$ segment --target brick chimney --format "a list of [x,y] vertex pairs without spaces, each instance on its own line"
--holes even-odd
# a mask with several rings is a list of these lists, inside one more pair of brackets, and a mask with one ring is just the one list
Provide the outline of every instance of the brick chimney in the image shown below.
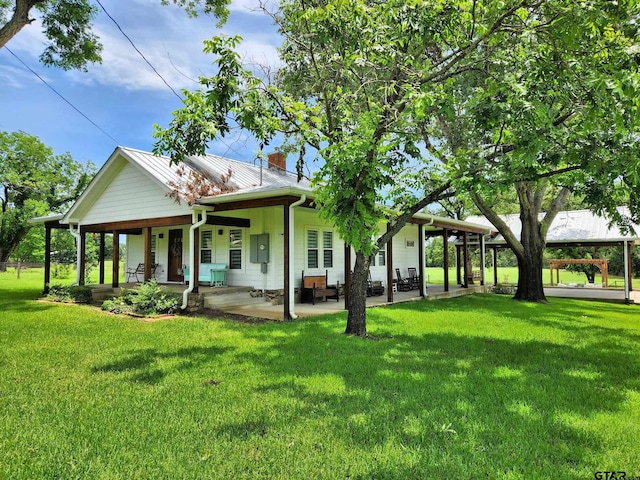
[[276,151],[268,154],[268,169],[276,169],[282,171],[286,171],[286,161],[283,153]]

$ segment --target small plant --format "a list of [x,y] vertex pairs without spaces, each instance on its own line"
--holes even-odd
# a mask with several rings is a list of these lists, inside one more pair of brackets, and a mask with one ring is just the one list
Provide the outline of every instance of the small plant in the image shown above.
[[75,285],[71,286],[52,285],[46,298],[58,302],[66,302],[89,303],[92,301],[92,293],[90,287],[86,286]]
[[69,265],[55,263],[52,267],[52,277],[56,279],[61,279],[68,278],[71,272],[71,266]]
[[152,280],[134,289],[123,289],[120,297],[103,302],[102,309],[114,313],[135,313],[145,315],[170,314],[174,313],[178,310],[180,303],[180,296],[158,285],[156,281]]

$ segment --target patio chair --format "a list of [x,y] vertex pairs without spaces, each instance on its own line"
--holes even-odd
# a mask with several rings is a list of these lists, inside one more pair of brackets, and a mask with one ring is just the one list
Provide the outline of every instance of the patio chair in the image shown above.
[[[140,283],[141,281],[138,275],[141,275],[144,279],[144,263],[139,263],[135,269],[131,268],[127,269],[126,273],[127,277],[127,283],[129,283],[131,277],[135,277],[137,282]],[[152,264],[151,269],[151,273],[150,271],[151,278],[155,278],[156,272],[160,264]]]
[[411,290],[411,286],[410,282],[408,278],[404,278],[401,276],[400,269],[396,267],[396,275],[397,279],[396,280],[397,290],[401,292],[404,291],[409,291]]
[[384,287],[381,281],[373,281],[370,270],[368,274],[367,291],[367,296],[379,296],[384,294]]
[[408,278],[411,290],[412,289],[419,289],[420,283],[420,278],[417,273],[417,269],[413,267],[409,267],[408,270],[409,277]]

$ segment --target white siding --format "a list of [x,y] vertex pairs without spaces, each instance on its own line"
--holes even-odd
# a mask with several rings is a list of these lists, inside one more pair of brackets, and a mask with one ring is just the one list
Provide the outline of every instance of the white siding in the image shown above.
[[186,204],[178,205],[170,198],[165,195],[165,190],[146,175],[137,167],[127,163],[88,210],[81,219],[81,223],[86,225],[109,222],[164,217],[190,213],[190,210]]

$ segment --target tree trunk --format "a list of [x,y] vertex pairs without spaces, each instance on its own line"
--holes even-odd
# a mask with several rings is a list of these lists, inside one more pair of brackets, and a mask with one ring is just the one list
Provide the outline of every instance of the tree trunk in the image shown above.
[[364,256],[362,253],[356,252],[356,259],[353,273],[351,279],[347,324],[345,332],[346,334],[359,336],[363,337],[367,337],[366,324],[366,294],[370,259]]
[[0,272],[6,272],[7,267],[6,266],[6,262],[8,262],[10,253],[3,249],[0,249]]
[[0,30],[0,49],[26,25],[32,21],[29,17],[29,10],[36,4],[43,3],[43,0],[17,0],[15,4],[12,16]]
[[516,255],[518,260],[518,284],[514,299],[519,300],[537,302],[546,302],[546,298],[544,293],[542,276],[543,262],[543,255],[546,242],[538,216],[536,209],[529,209],[521,207],[520,217],[522,222],[521,242],[523,249],[520,253]]

